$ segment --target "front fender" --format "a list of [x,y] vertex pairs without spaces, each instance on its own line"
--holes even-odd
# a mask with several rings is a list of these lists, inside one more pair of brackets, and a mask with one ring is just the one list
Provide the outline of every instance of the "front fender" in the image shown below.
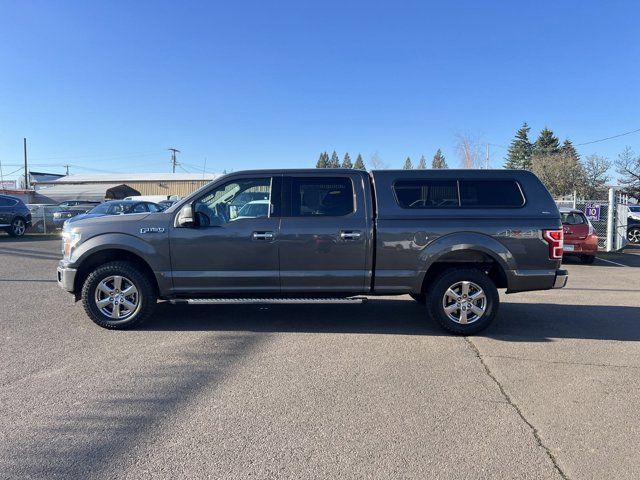
[[124,233],[107,233],[94,236],[83,242],[73,251],[70,263],[76,266],[80,264],[85,259],[96,252],[111,249],[117,249],[127,251],[141,257],[151,265],[152,257],[158,253],[156,249],[151,244],[140,239],[132,235]]

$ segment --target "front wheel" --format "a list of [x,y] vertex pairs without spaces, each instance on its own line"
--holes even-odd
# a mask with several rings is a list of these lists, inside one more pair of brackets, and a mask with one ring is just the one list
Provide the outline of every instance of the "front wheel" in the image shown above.
[[627,235],[627,239],[629,243],[636,244],[640,244],[640,227],[633,227],[628,230]]
[[110,262],[99,267],[89,274],[83,285],[82,298],[84,309],[93,322],[102,327],[112,329],[126,329],[140,324],[151,315],[156,304],[157,296],[148,276],[131,263],[125,262]]
[[499,296],[495,284],[484,272],[476,269],[452,269],[444,272],[436,279],[427,292],[427,305],[431,316],[445,329],[450,332],[461,335],[471,335],[479,332],[488,326],[496,316],[499,304]]

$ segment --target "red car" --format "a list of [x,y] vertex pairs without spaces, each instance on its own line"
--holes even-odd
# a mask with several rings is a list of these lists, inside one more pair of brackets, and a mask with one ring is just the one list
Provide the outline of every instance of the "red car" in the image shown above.
[[563,256],[578,256],[583,264],[593,264],[598,250],[598,238],[594,228],[583,212],[575,209],[560,209],[564,234]]

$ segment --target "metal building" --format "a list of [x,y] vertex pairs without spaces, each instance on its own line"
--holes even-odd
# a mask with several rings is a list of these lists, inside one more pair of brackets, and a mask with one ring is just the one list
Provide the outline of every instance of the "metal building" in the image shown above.
[[110,184],[125,185],[138,192],[142,195],[162,195],[183,197],[220,176],[220,174],[202,173],[198,174],[192,173],[116,173],[112,174],[85,174],[65,176],[57,179],[34,180],[33,185],[38,193],[45,195],[47,187],[66,185],[91,185]]

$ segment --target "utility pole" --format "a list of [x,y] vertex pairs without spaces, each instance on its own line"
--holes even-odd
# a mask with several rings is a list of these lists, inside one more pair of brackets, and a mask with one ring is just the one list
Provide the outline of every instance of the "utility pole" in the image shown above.
[[490,145],[488,142],[486,145],[486,169],[489,169],[490,163]]
[[62,165],[65,167],[66,171],[66,174],[68,177],[69,173],[69,169],[70,165],[66,164],[68,165]]
[[29,190],[29,182],[28,178],[29,176],[28,172],[27,159],[27,139],[23,137],[24,158],[24,167],[25,173],[24,171],[25,185],[25,190]]
[[172,152],[171,156],[172,172],[175,173],[175,170],[177,163],[176,153],[180,153],[180,150],[179,150],[175,148],[168,148],[168,150]]

